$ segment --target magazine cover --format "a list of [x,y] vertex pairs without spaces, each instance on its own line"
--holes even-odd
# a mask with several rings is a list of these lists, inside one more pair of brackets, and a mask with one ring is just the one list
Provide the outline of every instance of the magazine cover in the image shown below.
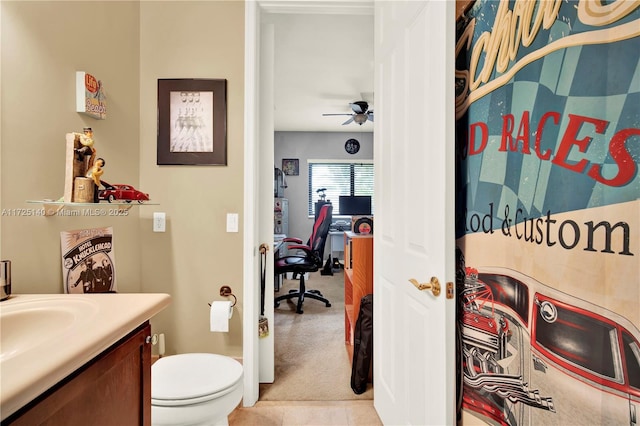
[[456,67],[456,130],[458,165],[456,186],[458,263],[457,267],[459,378],[463,388],[458,400],[464,423],[502,425],[636,424],[640,409],[640,202],[640,3],[631,1],[499,1],[477,0],[458,24]]
[[113,232],[112,227],[105,227],[61,232],[61,244],[64,293],[96,293],[113,292],[117,290],[116,283]]

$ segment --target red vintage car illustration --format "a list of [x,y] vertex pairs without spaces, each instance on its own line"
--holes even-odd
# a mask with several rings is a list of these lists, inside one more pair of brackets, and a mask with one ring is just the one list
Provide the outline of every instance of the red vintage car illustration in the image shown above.
[[112,185],[103,181],[101,182],[105,189],[98,190],[98,200],[107,200],[108,202],[119,201],[131,202],[132,201],[137,201],[141,203],[149,200],[149,195],[134,188],[133,186],[124,184],[116,184]]
[[552,288],[514,270],[488,267],[479,269],[467,268],[464,285],[460,290],[460,321],[459,338],[463,387],[462,406],[492,424],[506,425],[611,424],[636,424],[640,409],[640,330],[627,319],[611,311]]

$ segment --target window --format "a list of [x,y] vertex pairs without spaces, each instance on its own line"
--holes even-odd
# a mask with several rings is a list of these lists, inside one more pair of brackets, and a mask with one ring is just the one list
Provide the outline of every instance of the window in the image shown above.
[[539,305],[534,305],[534,312],[537,316],[535,332],[535,340],[537,347],[548,352],[559,359],[579,367],[589,373],[602,377],[621,382],[623,375],[620,364],[620,352],[618,342],[618,335],[615,324],[605,318],[584,310],[566,305],[537,294],[537,299],[541,301],[547,300],[553,304],[557,311],[557,319],[551,322],[546,321],[539,312]]
[[[333,205],[334,216],[338,214],[339,210],[339,195],[366,195],[373,196],[374,188],[374,166],[372,161],[354,163],[350,162],[331,160],[309,160],[309,178],[308,211],[309,216],[315,216],[314,207],[315,203],[318,199],[317,189],[325,188],[326,200],[330,200]],[[374,201],[372,197],[372,214],[374,210]]]

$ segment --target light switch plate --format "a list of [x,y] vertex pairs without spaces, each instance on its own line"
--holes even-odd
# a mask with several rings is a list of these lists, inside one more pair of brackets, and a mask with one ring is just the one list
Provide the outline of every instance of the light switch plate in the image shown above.
[[164,212],[154,212],[153,215],[153,231],[156,232],[165,232],[166,226],[166,216]]
[[236,213],[228,213],[227,216],[227,232],[238,232],[238,214]]

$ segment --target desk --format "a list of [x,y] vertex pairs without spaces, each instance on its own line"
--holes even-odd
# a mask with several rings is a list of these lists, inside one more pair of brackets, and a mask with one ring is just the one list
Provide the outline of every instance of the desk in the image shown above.
[[334,259],[344,259],[344,231],[329,231],[330,250],[330,254],[332,263],[334,262]]

